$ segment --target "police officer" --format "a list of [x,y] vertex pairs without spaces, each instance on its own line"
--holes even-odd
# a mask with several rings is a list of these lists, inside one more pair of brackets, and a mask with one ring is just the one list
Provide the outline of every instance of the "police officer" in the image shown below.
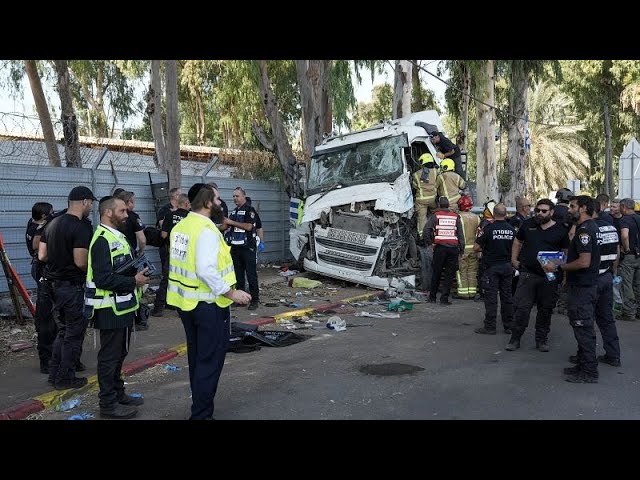
[[88,258],[88,251],[92,234],[91,226],[82,220],[90,214],[95,197],[89,187],[77,186],[70,191],[68,198],[68,208],[66,213],[52,220],[44,230],[39,246],[38,256],[40,260],[47,263],[47,277],[51,282],[54,308],[57,312],[56,321],[59,328],[52,349],[52,356],[49,367],[49,382],[58,390],[82,387],[88,382],[85,377],[76,377],[76,364],[79,360],[86,327],[86,321],[84,315],[84,288]]
[[556,197],[557,202],[554,208],[553,220],[557,223],[564,224],[566,228],[569,228],[573,222],[573,218],[569,211],[569,204],[570,200],[574,195],[573,191],[567,188],[562,188],[556,192]]
[[458,201],[459,213],[465,241],[464,254],[459,263],[459,269],[457,273],[457,296],[453,298],[469,299],[473,299],[477,292],[477,280],[478,260],[477,255],[474,250],[474,245],[480,221],[479,216],[470,211],[473,205],[472,199],[467,195],[463,195]]
[[[619,251],[619,239],[617,231],[614,226],[601,216],[601,203],[596,199],[593,218],[598,228],[597,238],[600,255],[599,277],[598,275],[595,311],[595,320],[601,333],[605,354],[597,357],[598,361],[616,367],[620,366],[620,348],[616,325],[613,316],[613,288],[612,281],[618,265]],[[578,362],[579,354],[569,356],[569,361],[574,364]],[[580,369],[576,367],[574,372],[569,373],[577,373]]]
[[453,160],[447,158],[441,161],[440,166],[441,173],[436,177],[436,191],[438,197],[447,197],[452,211],[457,211],[457,202],[461,196],[461,192],[466,188],[466,182],[459,174],[454,171],[455,166]]
[[491,224],[487,225],[475,242],[474,251],[483,253],[482,260],[485,265],[483,278],[485,311],[484,326],[476,329],[474,333],[496,335],[496,327],[498,292],[500,293],[501,317],[505,333],[511,333],[510,329],[513,316],[513,308],[511,284],[513,269],[510,262],[515,230],[506,220],[507,207],[503,204],[496,204],[493,213],[495,221]]
[[236,282],[230,250],[213,220],[221,214],[219,192],[212,187],[204,184],[191,200],[192,211],[172,229],[170,237],[170,271],[167,298],[167,304],[177,307],[185,330],[190,383],[192,396],[191,419],[211,419],[214,411],[214,398],[225,359],[230,329],[230,317],[229,306],[234,302],[245,304],[251,300],[251,296],[245,292],[233,289]]
[[125,419],[134,417],[137,413],[136,407],[143,404],[143,399],[129,396],[125,393],[124,382],[121,376],[121,369],[128,352],[128,347],[136,310],[139,308],[140,288],[150,280],[145,275],[147,269],[130,276],[116,273],[117,269],[133,257],[129,243],[122,232],[126,228],[127,208],[124,201],[108,195],[99,201],[100,223],[93,236],[89,250],[85,297],[85,311],[94,328],[100,330],[100,348],[97,358],[97,374],[99,386],[100,417]]
[[43,277],[45,263],[38,260],[38,248],[43,231],[48,219],[53,214],[53,206],[46,202],[36,202],[32,208],[32,216],[28,222],[25,234],[26,244],[29,254],[32,258],[32,264],[31,273],[37,287],[36,313],[34,317],[34,324],[37,334],[37,347],[41,373],[48,374],[52,345],[57,332],[53,312],[52,292]]
[[257,309],[259,302],[259,292],[256,261],[256,246],[255,242],[256,220],[256,213],[254,208],[247,203],[245,190],[237,186],[233,193],[233,199],[236,207],[224,221],[224,226],[228,228],[225,235],[227,242],[231,247],[231,253],[235,270],[238,290],[243,290],[245,286],[245,272],[248,281],[251,300],[248,309],[253,310]]
[[564,226],[553,221],[554,205],[550,199],[540,199],[534,208],[535,217],[525,220],[517,233],[512,247],[511,260],[512,264],[520,273],[514,300],[515,311],[511,329],[512,334],[506,350],[511,351],[520,348],[520,340],[528,325],[530,313],[535,302],[537,306],[535,329],[536,348],[542,352],[549,352],[548,339],[552,312],[558,296],[557,285],[557,279],[548,281],[537,258],[538,252],[543,251],[556,251],[565,250],[568,246],[567,230]]
[[436,209],[436,182],[437,174],[436,163],[433,157],[430,153],[424,153],[419,157],[419,161],[422,166],[422,168],[415,172],[412,177],[412,185],[415,191],[415,204],[417,220],[417,230],[419,239],[422,239],[424,227],[428,215]]
[[597,238],[598,228],[592,217],[594,213],[594,199],[584,194],[571,199],[569,210],[576,224],[576,233],[570,244],[566,264],[560,265],[555,265],[550,262],[543,266],[544,272],[552,272],[556,270],[567,272],[568,295],[568,315],[578,346],[578,362],[576,367],[569,367],[563,371],[568,375],[566,381],[574,383],[598,383],[598,364],[596,356],[596,336],[594,328],[594,319],[598,285],[598,275],[600,263],[600,255]]
[[[520,227],[525,220],[530,217],[531,204],[529,200],[524,197],[519,197],[519,195],[516,199],[516,213],[507,221],[515,228],[516,234]],[[514,275],[512,279],[512,291],[514,295],[515,293],[519,277],[519,271],[518,275]]]
[[634,200],[629,198],[625,198],[620,201],[620,209],[622,216],[619,222],[620,227],[621,249],[621,258],[619,268],[619,273],[622,278],[622,282],[621,286],[623,303],[621,315],[617,316],[619,320],[628,321],[634,321],[640,317],[640,218],[634,212],[635,204]]
[[458,259],[464,252],[464,238],[462,230],[462,226],[459,215],[449,209],[449,200],[445,197],[440,197],[438,201],[440,208],[427,220],[423,236],[427,245],[433,246],[433,270],[429,297],[428,302],[435,303],[440,284],[440,279],[444,269],[444,283],[439,303],[450,306],[449,295],[454,276],[458,268]]

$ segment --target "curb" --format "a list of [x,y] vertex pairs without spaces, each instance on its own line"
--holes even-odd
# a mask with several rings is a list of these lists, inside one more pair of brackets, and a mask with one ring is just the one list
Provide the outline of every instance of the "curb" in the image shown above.
[[[30,415],[48,409],[59,403],[98,388],[97,374],[87,378],[88,384],[77,389],[59,391],[55,390],[32,398],[6,410],[0,412],[0,420],[24,420]],[[323,312],[327,310],[339,308],[345,304],[374,297],[381,297],[385,291],[379,291],[347,298],[335,303],[285,312],[269,317],[263,317],[252,319],[242,323],[261,325],[277,323],[284,319],[305,315],[314,311]],[[178,356],[185,355],[187,347],[185,342],[156,354],[133,361],[123,366],[122,371],[123,376],[129,376],[165,362]]]

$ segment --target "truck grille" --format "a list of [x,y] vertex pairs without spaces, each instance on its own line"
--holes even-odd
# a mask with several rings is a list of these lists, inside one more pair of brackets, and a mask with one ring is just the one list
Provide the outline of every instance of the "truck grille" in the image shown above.
[[348,267],[353,269],[362,271],[366,271],[370,270],[374,265],[371,263],[331,256],[326,254],[319,253],[318,256],[319,259],[327,263]]
[[343,242],[322,237],[316,237],[316,243],[330,248],[335,248],[341,250],[357,253],[365,255],[375,255],[377,252],[377,248],[368,246],[347,243]]

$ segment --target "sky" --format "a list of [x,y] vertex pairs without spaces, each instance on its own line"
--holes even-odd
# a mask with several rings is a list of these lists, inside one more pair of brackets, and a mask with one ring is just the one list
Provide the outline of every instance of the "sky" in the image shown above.
[[[21,129],[24,134],[29,129],[31,124],[35,122],[38,132],[40,128],[28,80],[25,75],[22,86],[23,94],[23,99],[11,98],[6,90],[0,88],[0,130],[16,131]],[[362,85],[354,84],[355,94],[358,101],[370,102],[372,97],[372,87],[385,83],[393,84],[394,75],[392,66],[388,64],[384,73],[376,76],[372,85],[370,72],[366,71],[362,72]],[[429,89],[433,90],[440,105],[444,107],[444,93],[446,85],[423,71],[420,76],[423,82]],[[51,110],[60,111],[59,97],[52,89],[46,89],[45,94]],[[431,73],[436,74],[437,60],[424,60],[420,63]],[[132,118],[124,125],[116,123],[116,130],[120,130],[124,127],[137,127],[141,122],[140,116],[136,119]],[[32,119],[23,119],[1,114],[5,113],[15,113],[34,118]]]

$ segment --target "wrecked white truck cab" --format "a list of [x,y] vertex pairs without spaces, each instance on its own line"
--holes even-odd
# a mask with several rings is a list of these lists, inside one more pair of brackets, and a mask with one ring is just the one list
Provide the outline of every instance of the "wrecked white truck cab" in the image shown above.
[[416,243],[411,174],[422,166],[416,162],[420,155],[428,151],[436,158],[436,152],[429,139],[431,131],[444,131],[437,111],[424,111],[361,131],[328,137],[315,150],[308,169],[303,215],[300,223],[290,230],[290,249],[294,257],[303,263],[305,270],[332,277],[377,288],[412,286],[420,283],[421,263]]

